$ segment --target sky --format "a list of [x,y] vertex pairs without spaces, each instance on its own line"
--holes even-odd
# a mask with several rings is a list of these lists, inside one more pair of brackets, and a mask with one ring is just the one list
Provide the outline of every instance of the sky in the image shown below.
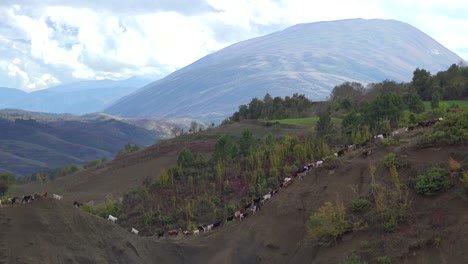
[[132,1],[100,0],[0,0],[0,86],[32,91],[81,80],[124,79],[134,76],[144,76],[156,80],[207,55],[237,42],[278,31],[296,24],[355,18],[371,19],[375,18],[399,20],[411,24],[463,58],[468,61],[468,1],[464,0],[329,0],[325,1],[307,0],[136,0]]

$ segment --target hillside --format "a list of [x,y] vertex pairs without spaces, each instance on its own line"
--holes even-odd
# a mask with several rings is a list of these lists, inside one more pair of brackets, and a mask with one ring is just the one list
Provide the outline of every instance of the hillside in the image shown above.
[[60,85],[43,90],[27,93],[20,90],[8,88],[0,88],[0,108],[9,108],[20,109],[30,111],[54,113],[60,113],[83,114],[97,112],[101,111],[122,97],[131,93],[142,87],[150,82],[150,80],[137,78],[130,78],[130,79],[118,81],[110,80],[86,81]]
[[[466,145],[452,146],[443,145],[424,147],[414,143],[431,128],[423,128],[399,137],[399,144],[389,145],[379,142],[340,157],[335,166],[318,168],[308,172],[303,181],[295,180],[290,187],[282,189],[267,202],[259,212],[243,221],[228,222],[211,232],[196,236],[158,239],[157,236],[137,237],[129,233],[127,225],[124,229],[72,207],[72,203],[75,198],[85,202],[90,193],[98,193],[101,197],[105,196],[102,185],[93,184],[82,178],[68,177],[68,183],[75,182],[75,186],[86,186],[86,192],[81,193],[57,186],[43,185],[39,190],[61,191],[65,199],[58,201],[49,198],[28,204],[0,208],[0,221],[6,227],[0,234],[3,241],[12,241],[3,244],[0,259],[6,262],[13,260],[33,263],[45,259],[85,263],[101,260],[110,263],[124,263],[128,262],[151,263],[156,259],[161,263],[339,263],[350,259],[353,253],[369,263],[466,263],[468,259],[466,242],[468,217],[466,210],[467,201],[456,178],[451,178],[451,189],[433,196],[423,196],[411,191],[410,196],[414,207],[408,221],[395,232],[384,232],[376,221],[374,208],[365,213],[348,212],[350,219],[360,219],[370,225],[366,228],[346,233],[335,242],[310,239],[307,234],[309,216],[318,210],[327,201],[335,202],[337,194],[349,209],[350,201],[357,197],[370,198],[373,183],[370,174],[370,164],[376,166],[375,182],[392,189],[392,177],[381,161],[389,153],[395,153],[403,162],[399,172],[401,183],[410,184],[422,169],[435,164],[447,165],[448,159],[452,157],[466,164]],[[153,163],[167,156],[160,152],[166,144],[150,148],[114,162],[112,173],[116,177],[124,172],[138,174],[143,171],[158,170],[159,165]],[[107,191],[117,186],[122,189],[132,187],[116,179],[107,178],[112,185]],[[265,125],[248,123],[249,127],[260,133],[265,129]],[[217,132],[236,131],[238,124],[233,124]],[[26,243],[30,244],[34,250],[13,250]],[[169,149],[173,150],[184,139],[178,138],[179,143],[172,142]],[[374,150],[368,158],[360,154],[370,149]],[[202,135],[189,135],[192,140],[201,140]],[[145,162],[140,161],[144,152],[149,159]],[[18,191],[24,193],[26,189],[22,187]],[[205,134],[204,141],[211,136]]]
[[136,124],[104,115],[84,116],[75,116],[67,114],[53,114],[37,113],[15,110],[1,110],[0,115],[0,171],[13,173],[19,176],[25,176],[37,171],[56,168],[71,164],[83,165],[94,159],[111,159],[128,143],[136,144],[142,147],[147,146],[156,142],[167,135],[166,126],[170,128],[171,124],[159,123],[159,130],[153,122],[153,130],[146,129]]
[[181,69],[158,81],[154,82],[123,98],[105,110],[106,113],[124,117],[167,118],[186,117],[203,119],[209,121],[220,121],[236,110],[238,106],[247,103],[252,97],[263,98],[267,92],[273,97],[291,95],[295,93],[304,94],[313,101],[320,101],[326,98],[335,85],[348,81],[356,81],[364,83],[377,82],[387,79],[398,81],[410,81],[414,70],[418,68],[423,68],[433,73],[446,69],[449,65],[463,60],[422,32],[408,24],[393,20],[378,20],[351,19],[345,20],[297,25],[272,34],[240,42],[209,55]]

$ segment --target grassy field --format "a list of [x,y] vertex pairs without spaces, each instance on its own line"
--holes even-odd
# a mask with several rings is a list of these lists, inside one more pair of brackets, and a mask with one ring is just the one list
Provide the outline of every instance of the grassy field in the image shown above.
[[[448,108],[452,106],[457,105],[462,108],[467,109],[468,109],[468,101],[464,100],[455,100],[451,101],[442,101],[440,102],[446,104]],[[429,101],[424,101],[425,110],[427,111],[431,111],[431,102]]]
[[[273,120],[270,122],[277,122],[281,124],[300,125],[310,126],[315,127],[315,126],[319,119],[319,117],[309,117],[307,118],[296,118],[277,120]],[[337,118],[332,118],[332,123],[335,125],[340,125],[342,120],[343,119]]]

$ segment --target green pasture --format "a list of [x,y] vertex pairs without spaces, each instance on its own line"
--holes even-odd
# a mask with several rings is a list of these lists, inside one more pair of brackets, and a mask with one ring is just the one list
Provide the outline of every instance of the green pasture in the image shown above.
[[[449,108],[456,105],[464,109],[468,109],[468,100],[453,100],[449,101],[441,101],[439,102],[447,105],[447,108]],[[423,102],[426,111],[431,111],[431,102],[429,101],[425,101]]]
[[[309,117],[305,118],[291,118],[289,119],[273,120],[269,122],[277,122],[281,124],[300,125],[311,126],[315,126],[318,121],[319,121],[319,117]],[[342,120],[343,119],[337,118],[332,118],[332,123],[335,125],[340,125]]]

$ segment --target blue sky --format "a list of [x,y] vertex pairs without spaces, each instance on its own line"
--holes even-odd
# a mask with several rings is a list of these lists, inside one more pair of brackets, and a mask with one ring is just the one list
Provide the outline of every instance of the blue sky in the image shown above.
[[396,0],[392,1],[374,0],[323,1],[289,0],[143,0],[136,1],[94,0],[67,1],[62,0],[0,0],[0,87],[9,87],[32,91],[79,80],[114,79],[125,79],[135,75],[149,76],[155,80],[191,63],[206,55],[236,42],[274,32],[296,24],[352,18],[378,18],[399,20],[413,25],[468,61],[468,1],[464,0]]

